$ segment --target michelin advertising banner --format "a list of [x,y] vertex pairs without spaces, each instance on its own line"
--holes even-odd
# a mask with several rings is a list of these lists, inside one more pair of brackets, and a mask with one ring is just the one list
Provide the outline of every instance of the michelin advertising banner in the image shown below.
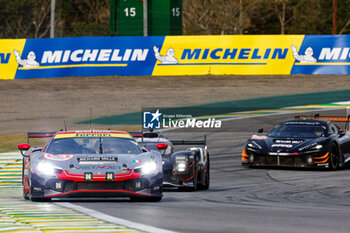
[[44,39],[0,39],[0,79],[18,79],[84,76],[104,76],[179,75],[240,75],[299,74],[350,74],[350,36],[344,35],[339,36],[297,35],[264,35],[260,36],[246,35],[236,36],[185,36],[131,37],[87,37]]

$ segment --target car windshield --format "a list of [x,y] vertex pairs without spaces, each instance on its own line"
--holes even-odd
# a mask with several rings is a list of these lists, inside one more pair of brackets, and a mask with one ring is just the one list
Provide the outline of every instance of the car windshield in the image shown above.
[[325,126],[319,125],[313,125],[293,124],[283,124],[276,126],[268,135],[269,137],[273,137],[294,138],[315,138],[325,136],[327,131]]
[[110,137],[77,137],[75,138],[65,138],[53,139],[49,144],[46,151],[47,153],[56,154],[137,154],[142,153],[141,149],[135,141],[129,139]]

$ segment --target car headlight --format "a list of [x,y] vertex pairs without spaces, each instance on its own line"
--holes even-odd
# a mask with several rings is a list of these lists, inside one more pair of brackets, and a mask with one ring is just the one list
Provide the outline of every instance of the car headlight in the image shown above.
[[41,163],[40,161],[37,167],[38,172],[42,173],[44,175],[48,176],[52,176],[59,172],[61,169],[56,167],[49,163],[42,161]]
[[261,145],[260,145],[254,141],[251,142],[247,144],[247,149],[249,150],[253,150],[253,151],[257,150],[261,150],[262,149]]
[[186,169],[186,164],[184,163],[178,163],[176,167],[176,170],[180,172],[184,172]]
[[156,163],[152,161],[153,162],[147,162],[141,166],[134,169],[140,169],[142,173],[142,174],[147,175],[151,174],[156,172],[157,168],[157,167]]
[[313,146],[312,146],[308,148],[307,147],[307,151],[318,151],[322,149],[324,147],[322,145],[318,144]]
[[323,149],[323,146],[320,144],[312,143],[314,144],[307,145],[300,148],[299,151],[306,151],[304,152],[313,151],[318,151]]
[[186,171],[187,167],[188,159],[186,156],[179,156],[175,158],[175,170],[179,172],[183,172]]

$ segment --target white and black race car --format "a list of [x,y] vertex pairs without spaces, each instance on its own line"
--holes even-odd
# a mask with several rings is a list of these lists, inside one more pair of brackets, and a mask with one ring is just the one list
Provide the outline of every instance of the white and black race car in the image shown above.
[[[163,185],[166,186],[178,187],[183,190],[205,190],[209,189],[210,183],[210,164],[209,153],[207,149],[206,138],[205,136],[203,141],[177,140],[170,140],[156,132],[135,132],[131,134],[141,146],[145,147],[148,150],[156,150],[161,153],[163,162]],[[191,146],[184,150],[176,151],[175,148],[176,145]]]

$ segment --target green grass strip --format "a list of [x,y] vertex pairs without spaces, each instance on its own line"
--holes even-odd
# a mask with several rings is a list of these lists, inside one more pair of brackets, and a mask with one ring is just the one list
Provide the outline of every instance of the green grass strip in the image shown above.
[[[254,99],[240,100],[222,102],[200,105],[171,108],[162,109],[162,112],[170,115],[175,114],[190,114],[194,117],[209,115],[215,115],[228,113],[252,111],[259,110],[276,109],[288,107],[310,105],[315,105],[328,104],[333,102],[350,101],[350,90],[340,90],[342,91],[323,92],[303,94],[278,96],[258,98]],[[140,125],[142,116],[141,112],[134,112],[125,114],[110,116],[93,119],[94,124],[111,125],[121,124],[124,125]],[[76,123],[80,124],[90,124],[90,120],[82,121]]]

